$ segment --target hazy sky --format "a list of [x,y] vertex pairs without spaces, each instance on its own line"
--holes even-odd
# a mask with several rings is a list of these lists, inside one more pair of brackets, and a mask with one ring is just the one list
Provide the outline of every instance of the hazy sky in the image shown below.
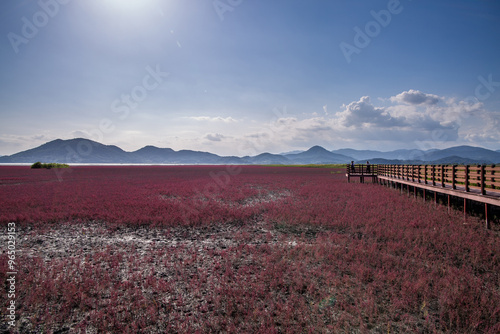
[[84,137],[131,151],[146,145],[207,151],[224,155],[254,155],[264,152],[278,153],[321,145],[328,149],[348,148],[387,150],[402,148],[442,148],[464,144],[500,149],[500,2],[492,0],[197,0],[1,0],[0,5],[0,155],[12,154],[58,138],[66,139]]

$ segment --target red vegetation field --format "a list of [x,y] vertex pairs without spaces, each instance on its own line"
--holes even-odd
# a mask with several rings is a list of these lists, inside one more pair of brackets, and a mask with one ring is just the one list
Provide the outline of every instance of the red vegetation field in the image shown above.
[[[77,167],[61,170],[32,170],[27,167],[0,167],[0,217],[2,245],[6,245],[8,224],[14,222],[16,227],[16,327],[10,328],[6,321],[8,298],[0,298],[2,321],[0,330],[22,333],[257,333],[449,333],[500,333],[500,237],[497,226],[492,230],[484,230],[482,222],[454,213],[448,214],[445,208],[403,196],[397,191],[374,184],[347,183],[342,169],[284,167],[152,166],[148,167]],[[0,279],[5,283],[9,272],[7,249],[3,246],[0,256]]]

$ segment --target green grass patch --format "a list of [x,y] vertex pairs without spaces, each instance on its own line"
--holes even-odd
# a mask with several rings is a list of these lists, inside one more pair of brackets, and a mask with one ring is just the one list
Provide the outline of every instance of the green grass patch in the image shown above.
[[69,168],[70,166],[66,164],[56,163],[45,163],[37,162],[32,165],[31,166],[32,169],[39,169],[46,168],[44,169],[59,168]]

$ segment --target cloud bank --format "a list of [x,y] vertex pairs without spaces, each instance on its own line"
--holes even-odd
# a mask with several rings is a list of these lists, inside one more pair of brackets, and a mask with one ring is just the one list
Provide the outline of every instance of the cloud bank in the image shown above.
[[[252,113],[237,119],[228,115],[227,110],[224,116],[180,116],[178,124],[164,125],[157,121],[158,128],[144,134],[135,135],[136,145],[154,145],[176,149],[190,149],[207,151],[225,155],[255,155],[265,152],[278,153],[300,149],[306,149],[316,145],[321,145],[328,149],[343,148],[390,150],[399,148],[420,149],[443,148],[458,145],[473,145],[497,149],[500,141],[500,112],[487,111],[481,102],[436,95],[410,89],[393,96],[372,98],[365,96],[336,108],[319,105],[313,110],[307,111],[291,108],[296,114],[291,114],[286,111],[270,110],[268,119],[255,119]],[[82,131],[76,130],[64,136],[47,134],[40,136],[21,137],[0,135],[0,142],[18,151],[29,142],[39,145],[57,138],[67,139],[75,137],[86,137],[97,140]],[[117,129],[113,134],[112,141],[105,144],[124,144],[130,137],[129,129]],[[131,150],[140,148],[134,146]]]
[[381,105],[374,104],[369,96],[363,96],[358,100],[343,105],[335,112],[331,110],[327,113],[314,112],[307,114],[273,118],[267,123],[261,124],[259,131],[245,132],[238,136],[226,137],[219,135],[217,137],[207,136],[206,139],[239,148],[237,153],[256,154],[267,151],[276,153],[300,148],[304,149],[316,145],[322,145],[329,149],[346,147],[388,150],[399,148],[415,148],[424,149],[446,147],[463,144],[483,146],[492,146],[500,140],[500,135],[497,130],[500,123],[500,113],[493,113],[484,109],[482,103],[468,101],[426,93],[411,89],[387,98],[382,97],[375,100],[381,101]]

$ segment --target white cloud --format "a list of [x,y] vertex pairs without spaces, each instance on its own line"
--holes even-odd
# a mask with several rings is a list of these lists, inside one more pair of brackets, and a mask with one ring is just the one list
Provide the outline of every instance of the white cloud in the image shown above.
[[219,142],[226,138],[224,135],[218,133],[214,134],[207,134],[204,138],[210,141],[215,141]]
[[72,132],[71,131],[71,136],[75,138],[83,138],[90,139],[91,137],[88,133],[84,131],[77,130]]
[[410,90],[401,93],[397,95],[390,98],[391,102],[403,103],[411,105],[433,105],[438,103],[441,99],[439,96],[431,94],[427,94],[417,90],[410,89]]
[[370,98],[368,96],[364,96],[358,101],[354,101],[347,105],[343,105],[344,111],[337,114],[341,124],[347,127],[354,127],[356,128],[366,126],[385,127],[403,126],[407,125],[405,117],[392,117],[385,108],[376,107],[370,102]]
[[58,138],[50,135],[43,134],[35,135],[18,135],[0,134],[0,155],[10,155],[29,149],[36,147],[45,143],[53,140]]
[[482,120],[484,125],[481,127],[481,131],[464,131],[464,139],[469,142],[493,147],[497,150],[499,148],[500,138],[500,112],[489,112],[487,113],[483,113],[479,116]]
[[191,119],[197,121],[219,122],[228,123],[233,123],[237,122],[237,120],[231,117],[226,117],[226,118],[218,116],[217,117],[201,116],[190,116],[192,117],[187,117],[185,118]]

